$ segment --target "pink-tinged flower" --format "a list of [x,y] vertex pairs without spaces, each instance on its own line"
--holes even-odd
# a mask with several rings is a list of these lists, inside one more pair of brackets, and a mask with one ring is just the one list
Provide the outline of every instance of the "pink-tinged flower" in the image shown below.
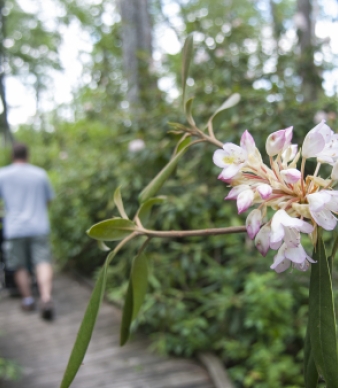
[[312,216],[316,223],[325,229],[329,231],[335,229],[337,222],[337,218],[330,212],[338,212],[338,192],[336,191],[322,190],[319,192],[306,195],[308,200],[309,206],[309,210]]
[[292,137],[293,133],[292,134],[293,127],[290,127],[283,130],[280,130],[273,133],[268,136],[266,143],[266,150],[268,155],[270,156],[274,156],[283,151],[291,144]]
[[213,161],[218,167],[223,168],[223,170],[218,178],[226,180],[233,178],[245,164],[247,160],[247,151],[241,147],[238,146],[232,143],[226,143],[223,145],[223,149],[216,150],[213,156]]
[[250,186],[248,185],[239,185],[234,187],[233,187],[228,194],[224,199],[227,200],[236,200],[239,194],[243,191],[250,189]]
[[267,184],[262,184],[257,186],[257,190],[260,195],[263,200],[264,198],[264,200],[269,198],[273,190],[271,186]]
[[238,214],[240,214],[247,210],[251,205],[253,203],[254,197],[254,192],[250,189],[246,190],[245,190],[240,193],[237,198],[237,202]]
[[255,152],[256,147],[255,142],[252,136],[248,131],[249,130],[244,130],[246,131],[242,134],[240,142],[240,146],[247,151],[248,154],[251,154]]
[[287,214],[285,210],[281,209],[275,213],[272,219],[271,224],[271,228],[270,245],[271,249],[277,249],[281,246],[283,239],[286,245],[286,246],[292,248],[297,247],[300,243],[300,232],[310,234],[315,228],[310,224],[304,221],[297,218],[292,217]]
[[292,168],[284,170],[283,170],[280,172],[285,182],[288,183],[293,184],[297,182],[301,179],[301,173],[299,170]]
[[288,247],[286,243],[283,243],[274,258],[274,262],[270,268],[275,270],[278,273],[283,272],[290,267],[292,261],[295,265],[295,268],[305,271],[308,267],[308,262],[315,263],[315,262],[306,252],[303,247],[300,243],[297,247],[291,248],[293,247]]
[[249,214],[246,220],[246,227],[248,235],[251,240],[253,240],[259,231],[261,226],[262,220],[262,214],[260,210],[258,209],[253,209]]
[[324,149],[326,144],[330,142],[333,133],[331,129],[326,125],[324,120],[316,126],[311,130],[307,134],[303,142],[302,151],[302,155],[304,158],[317,157]]
[[255,238],[255,245],[259,252],[265,257],[270,247],[270,239],[271,229],[270,225],[266,224],[259,230]]

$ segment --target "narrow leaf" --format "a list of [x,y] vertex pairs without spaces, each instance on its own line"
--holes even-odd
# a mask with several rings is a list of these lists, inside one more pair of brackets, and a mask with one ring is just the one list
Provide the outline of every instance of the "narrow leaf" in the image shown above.
[[120,218],[114,218],[112,219],[105,220],[99,223],[92,226],[87,232],[90,237],[97,240],[108,241],[115,241],[120,240],[126,237],[136,229],[136,225],[132,221]]
[[129,219],[124,209],[123,202],[122,200],[120,187],[119,187],[115,190],[114,195],[114,200],[115,204],[117,207],[122,218],[127,219]]
[[308,325],[305,339],[304,348],[304,376],[305,388],[315,388],[317,387],[318,377],[319,377],[312,353],[310,338],[309,331],[309,323]]
[[190,98],[190,99],[186,101],[185,106],[185,112],[187,120],[190,125],[195,126],[195,123],[192,114],[192,105],[194,98]]
[[160,196],[152,198],[151,198],[146,201],[142,203],[138,211],[138,217],[143,225],[146,224],[149,218],[152,208],[154,205],[163,203],[166,197],[164,196]]
[[69,388],[81,365],[90,341],[104,292],[105,288],[107,269],[105,264],[101,270],[95,286],[78,332],[76,340],[69,359],[68,364],[61,383],[60,388]]
[[337,342],[336,323],[330,271],[328,260],[326,256],[324,243],[320,231],[319,231],[314,259],[317,260],[317,264],[313,264],[311,268],[309,304],[309,331],[312,353],[318,372],[323,375],[327,388],[338,388],[338,359]]
[[236,105],[240,100],[240,94],[238,93],[234,93],[217,109],[210,119],[211,120],[213,120],[217,115],[225,110],[230,108]]
[[130,333],[130,326],[132,321],[133,309],[133,298],[132,283],[132,279],[130,278],[128,286],[127,292],[124,303],[122,315],[122,319],[120,331],[120,346],[123,346],[128,340]]
[[186,81],[188,76],[188,74],[192,56],[193,46],[193,34],[190,34],[186,39],[183,47],[182,58],[182,76],[183,100],[183,104],[185,100]]
[[132,278],[133,302],[133,308],[132,319],[133,321],[136,317],[144,300],[146,294],[148,279],[148,271],[147,260],[146,256],[142,253],[135,258],[132,268],[131,278]]
[[160,189],[173,172],[174,171],[179,160],[186,150],[187,146],[179,151],[167,164],[156,176],[143,190],[139,195],[139,202],[142,203],[151,198],[155,196]]
[[143,302],[146,292],[148,279],[147,257],[142,253],[135,257],[133,263],[129,282],[125,301],[123,311],[120,335],[120,345],[123,346],[127,341],[129,337],[130,333],[130,327],[132,322],[136,317]]
[[184,134],[178,142],[175,149],[174,154],[174,155],[178,153],[183,149],[187,147],[191,142],[191,138],[189,134]]

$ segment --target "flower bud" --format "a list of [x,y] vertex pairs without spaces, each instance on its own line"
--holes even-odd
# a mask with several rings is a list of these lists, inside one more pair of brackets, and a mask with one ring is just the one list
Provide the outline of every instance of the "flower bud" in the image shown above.
[[237,198],[237,202],[238,214],[240,214],[247,210],[251,205],[254,199],[254,192],[250,189],[243,191],[239,194]]
[[270,185],[266,184],[262,184],[258,186],[257,185],[257,190],[260,195],[262,199],[266,199],[269,198],[272,192],[272,187]]
[[285,182],[288,183],[293,184],[297,182],[301,179],[301,173],[299,170],[292,168],[284,170],[283,170],[280,172]]
[[242,134],[240,142],[240,146],[245,149],[246,149],[247,153],[250,154],[254,152],[255,152],[256,147],[255,142],[252,136],[248,131],[249,130],[244,130],[246,131]]
[[255,240],[255,245],[260,253],[265,257],[270,247],[270,238],[271,228],[269,225],[265,224],[260,230],[257,234]]
[[253,240],[258,232],[259,232],[262,221],[262,214],[260,210],[258,209],[253,209],[249,214],[246,220],[246,227],[248,235],[251,240]]
[[266,143],[266,150],[268,155],[270,156],[274,156],[276,155],[283,150],[286,141],[285,130],[280,130],[278,131],[273,133],[268,136]]

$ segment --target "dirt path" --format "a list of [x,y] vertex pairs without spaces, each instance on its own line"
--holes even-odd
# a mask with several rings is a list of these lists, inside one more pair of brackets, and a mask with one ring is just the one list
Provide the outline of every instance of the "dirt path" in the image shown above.
[[[52,324],[41,320],[37,312],[26,314],[19,309],[19,301],[0,293],[0,356],[15,360],[22,366],[22,376],[20,380],[14,383],[0,381],[0,388],[58,388],[80,323],[86,306],[89,299],[90,291],[73,279],[63,275],[58,275],[55,280],[54,297],[56,308],[56,319]],[[73,383],[71,388],[172,388],[214,388],[205,369],[196,362],[182,359],[168,358],[155,355],[148,350],[149,343],[141,339],[134,340],[123,348],[119,348],[119,326],[121,314],[119,310],[104,302],[101,308],[96,326],[84,363]]]

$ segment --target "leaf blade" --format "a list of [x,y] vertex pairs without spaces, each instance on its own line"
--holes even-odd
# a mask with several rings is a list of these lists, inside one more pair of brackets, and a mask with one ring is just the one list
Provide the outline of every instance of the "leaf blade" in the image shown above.
[[120,331],[120,345],[123,346],[128,340],[130,333],[130,328],[131,324],[136,317],[143,302],[146,292],[148,280],[148,273],[147,260],[146,256],[142,252],[134,258],[131,271],[127,292],[123,309],[122,319]]
[[137,215],[140,220],[142,224],[146,224],[150,216],[151,210],[154,205],[163,203],[166,197],[164,196],[159,196],[157,197],[151,198],[146,201],[142,203],[138,211]]
[[326,256],[324,243],[320,232],[319,231],[314,259],[318,262],[311,266],[310,286],[309,307],[309,332],[313,358],[319,373],[323,375],[328,388],[333,388],[338,387],[338,376],[337,372],[338,366],[337,336],[336,329],[336,325],[330,268],[327,256]]
[[185,147],[180,150],[164,167],[155,177],[142,191],[139,195],[139,202],[142,203],[155,196],[160,189],[175,169],[180,158],[185,152],[189,145],[185,145]]
[[128,220],[129,218],[126,213],[124,209],[124,207],[121,194],[121,188],[120,186],[115,190],[114,195],[114,202],[117,207],[122,218]]
[[112,219],[104,220],[92,226],[87,232],[90,237],[96,240],[107,241],[117,241],[122,239],[126,237],[131,233],[136,230],[136,225],[132,221],[121,218],[114,218]]
[[61,383],[60,388],[68,388],[73,381],[81,365],[90,341],[97,317],[99,309],[104,293],[106,282],[107,268],[105,263],[101,270],[93,291],[78,332],[77,337],[75,342]]
[[193,33],[192,33],[190,34],[189,34],[185,41],[182,52],[182,83],[183,93],[182,97],[183,99],[183,105],[185,100],[186,82],[188,75],[192,55],[193,47]]

